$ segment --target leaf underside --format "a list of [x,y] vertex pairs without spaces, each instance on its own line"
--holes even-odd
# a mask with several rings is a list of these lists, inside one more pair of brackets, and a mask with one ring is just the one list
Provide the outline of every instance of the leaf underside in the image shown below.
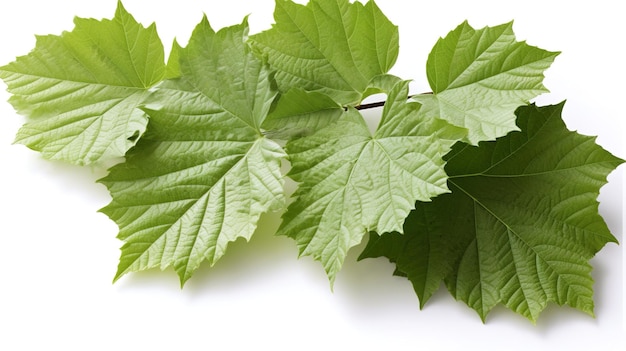
[[112,168],[110,174],[100,181],[108,187],[113,201],[101,210],[120,225],[119,238],[125,242],[116,279],[128,272],[156,268],[175,267],[183,285],[205,259],[211,266],[224,254],[227,244],[239,238],[249,239],[255,230],[259,217],[263,212],[280,209],[283,205],[283,183],[280,164],[285,154],[281,147],[261,134],[259,127],[266,116],[276,92],[271,88],[269,69],[252,54],[246,45],[247,23],[223,29],[215,34],[205,17],[196,28],[187,47],[178,49],[180,78],[166,81],[152,97],[161,108],[147,111],[152,121],[145,136],[129,154],[125,163]]
[[447,157],[446,170],[450,177],[448,182],[451,192],[435,198],[431,203],[418,202],[404,225],[404,233],[374,234],[360,258],[387,256],[412,283],[423,306],[444,279],[451,294],[474,309],[484,321],[490,310],[499,303],[534,321],[549,302],[571,306],[593,315],[591,267],[588,262],[607,242],[616,242],[598,211],[597,196],[609,173],[623,162],[597,145],[594,139],[567,130],[560,116],[563,104],[538,108],[533,105],[519,108],[517,112],[520,132],[514,132],[493,142],[483,142],[477,147],[461,144],[456,145]]
[[463,135],[463,131],[450,126],[445,121],[424,119],[419,112],[420,105],[414,102],[407,102],[408,82],[400,80],[389,93],[378,130],[372,136],[359,111],[349,108],[337,122],[309,136],[291,141],[286,146],[292,166],[289,176],[300,183],[277,234],[290,236],[296,240],[301,255],[309,255],[323,264],[331,282],[342,265],[348,250],[359,243],[369,230],[387,231],[400,230],[405,219],[416,200],[427,201],[432,197],[448,191],[442,156],[448,152],[451,145]]
[[147,115],[139,109],[147,95],[147,90],[162,80],[165,70],[163,47],[157,34],[155,25],[144,28],[119,4],[114,18],[101,20],[75,18],[75,29],[58,36],[39,36],[34,50],[26,56],[19,57],[13,62],[0,68],[0,76],[8,86],[8,91],[13,94],[9,100],[18,112],[28,117],[27,123],[18,131],[16,141],[42,153],[45,158],[59,160],[81,165],[93,163],[122,156],[134,145],[146,129]]
[[558,52],[551,52],[516,41],[512,28],[512,23],[475,30],[465,21],[446,36],[438,41],[429,55],[427,63],[427,75],[433,94],[417,95],[413,98],[423,104],[423,108],[430,116],[444,119],[454,125],[468,129],[467,142],[475,146],[480,141],[493,140],[517,129],[515,122],[515,109],[540,94],[548,91],[542,83],[544,77],[543,73],[552,63]]

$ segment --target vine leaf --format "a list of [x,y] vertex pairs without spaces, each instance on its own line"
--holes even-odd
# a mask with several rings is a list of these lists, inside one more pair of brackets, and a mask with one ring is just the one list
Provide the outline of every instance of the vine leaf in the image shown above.
[[433,94],[417,95],[413,98],[423,104],[424,111],[428,111],[429,115],[447,120],[454,125],[467,128],[468,134],[466,141],[474,145],[480,141],[493,140],[517,129],[515,122],[515,111],[517,107],[524,104],[541,93],[549,91],[543,85],[543,73],[553,62],[559,52],[551,52],[516,41],[512,28],[512,23],[475,30],[465,21],[446,36],[438,41],[429,55],[427,63],[427,75]]
[[293,88],[319,92],[330,96],[341,105],[355,106],[361,101],[371,79],[378,75],[387,73],[397,59],[399,44],[398,28],[389,21],[374,2],[370,1],[364,5],[358,2],[351,3],[347,0],[311,0],[306,6],[295,3],[289,0],[276,0],[274,16],[276,22],[272,28],[253,36],[251,44],[259,53],[267,58],[272,68],[277,70],[276,78],[281,92],[286,92]]
[[277,234],[295,238],[301,255],[309,255],[322,263],[332,283],[344,260],[349,249],[358,244],[369,230],[387,231],[400,230],[405,219],[416,200],[427,201],[432,197],[448,191],[442,156],[450,150],[450,146],[464,135],[464,130],[451,126],[442,120],[426,119],[419,113],[420,105],[415,102],[407,102],[408,82],[399,80],[390,92],[376,133],[372,135],[359,112],[351,107],[335,123],[311,135],[291,141],[286,146],[292,166],[288,175],[300,184],[294,196],[295,200],[288,208]]
[[183,285],[204,260],[213,265],[225,252],[228,243],[240,238],[249,239],[255,230],[259,217],[264,212],[284,207],[283,182],[280,165],[285,153],[279,145],[263,136],[259,129],[277,93],[272,87],[271,75],[267,65],[256,58],[245,43],[248,30],[247,22],[214,32],[205,17],[193,32],[187,47],[177,49],[179,78],[165,81],[154,95],[147,109],[151,122],[145,136],[129,154],[125,163],[115,166],[101,182],[108,187],[113,200],[102,211],[119,224],[119,238],[124,242],[116,279],[128,272],[148,269],[174,267]]
[[483,320],[494,306],[500,303],[534,322],[549,302],[571,306],[593,315],[591,267],[588,262],[607,242],[616,242],[599,213],[596,199],[607,175],[623,162],[596,144],[594,138],[568,131],[561,119],[562,104],[547,107],[525,106],[517,109],[519,132],[514,132],[493,142],[483,142],[477,147],[459,143],[446,158],[451,192],[436,198],[430,203],[418,203],[404,225],[404,235],[393,233],[373,236],[360,258],[387,256],[412,283],[423,305],[437,288],[443,278],[453,297],[463,301],[476,311]]
[[140,25],[119,2],[114,18],[101,20],[75,18],[75,29],[58,36],[39,36],[33,51],[0,68],[0,77],[5,81],[12,96],[9,100],[18,112],[27,116],[29,121],[18,131],[16,141],[42,153],[44,157],[82,165],[122,156],[134,145],[146,129],[147,115],[139,108],[147,96],[148,89],[161,81],[165,72],[163,47],[153,24],[146,28]]

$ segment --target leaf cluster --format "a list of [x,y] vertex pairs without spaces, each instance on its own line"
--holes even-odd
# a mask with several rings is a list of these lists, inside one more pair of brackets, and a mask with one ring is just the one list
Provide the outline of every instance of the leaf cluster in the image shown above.
[[[120,226],[118,238],[124,242],[115,280],[127,273],[156,268],[174,268],[183,285],[206,260],[212,266],[224,255],[230,242],[251,237],[263,212],[284,211],[277,234],[293,238],[301,254],[321,262],[332,284],[350,249],[370,237],[361,258],[384,256],[396,264],[397,274],[410,279],[423,306],[444,281],[451,294],[475,310],[483,320],[494,306],[500,303],[534,321],[550,301],[594,313],[590,260],[606,243],[616,241],[599,214],[596,197],[608,174],[623,162],[596,144],[594,139],[567,130],[561,118],[563,104],[540,107],[529,102],[544,91],[543,74],[558,54],[516,40],[510,23],[475,30],[466,21],[436,42],[425,67],[432,92],[411,95],[409,81],[389,74],[399,54],[399,31],[373,1],[311,0],[305,6],[288,0],[276,0],[273,27],[250,36],[247,21],[215,31],[204,16],[184,47],[174,42],[167,61],[154,24],[144,28],[119,4],[112,20],[76,19],[72,32],[38,37],[35,50],[0,68],[16,111],[29,117],[15,139],[46,157],[85,166],[124,157],[100,182],[110,191],[112,202],[101,210]],[[387,96],[376,130],[371,132],[361,112],[363,100],[380,92]],[[291,198],[284,194],[285,176],[298,183]]]

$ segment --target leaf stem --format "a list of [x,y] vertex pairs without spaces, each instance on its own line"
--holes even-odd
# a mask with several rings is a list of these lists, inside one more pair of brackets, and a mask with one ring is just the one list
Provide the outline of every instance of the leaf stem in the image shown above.
[[[380,101],[376,102],[364,104],[361,104],[356,106],[355,109],[358,110],[372,109],[373,108],[382,107],[385,105],[386,101]],[[411,98],[416,95],[409,95],[407,98],[407,100]],[[424,94],[432,94],[432,92],[428,92],[426,93],[421,93]]]
[[360,110],[370,109],[379,107],[383,107],[385,105],[386,101],[380,101],[376,102],[364,104],[361,104],[356,106],[355,109]]

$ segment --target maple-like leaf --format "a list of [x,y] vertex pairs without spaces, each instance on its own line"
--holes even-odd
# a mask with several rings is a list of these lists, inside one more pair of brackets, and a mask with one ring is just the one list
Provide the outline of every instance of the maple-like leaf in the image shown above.
[[174,267],[183,284],[205,259],[212,265],[224,254],[228,243],[240,238],[249,239],[255,230],[260,215],[269,210],[276,210],[284,207],[283,184],[280,163],[285,154],[280,146],[262,135],[260,127],[276,95],[268,67],[253,55],[246,43],[248,22],[214,32],[205,17],[193,33],[186,48],[177,48],[180,78],[164,82],[151,99],[156,105],[146,109],[150,116],[150,125],[145,136],[129,154],[125,163],[115,166],[101,182],[108,186],[113,201],[101,210],[120,225],[119,238],[124,242],[116,279],[128,272],[148,269]]
[[467,128],[468,134],[466,141],[474,145],[483,140],[492,140],[516,129],[514,112],[516,108],[542,93],[547,91],[543,84],[543,73],[551,64],[558,53],[546,51],[516,40],[511,23],[475,30],[465,21],[446,36],[437,42],[429,55],[427,63],[427,75],[433,94],[417,95],[413,98],[423,104],[423,110],[428,112],[431,116],[444,119],[454,125]]
[[268,58],[270,65],[277,70],[276,78],[281,92],[286,92],[293,88],[320,92],[331,97],[340,104],[354,106],[362,100],[371,79],[378,75],[387,73],[397,59],[399,45],[398,29],[385,16],[372,0],[364,4],[357,2],[351,3],[347,0],[311,0],[306,6],[294,3],[290,0],[276,0],[274,16],[276,22],[271,29],[252,36],[251,45],[262,55]]
[[477,147],[459,143],[446,158],[451,193],[437,197],[430,203],[418,203],[404,224],[404,235],[393,233],[372,236],[361,258],[387,256],[412,283],[423,305],[439,286],[443,278],[454,297],[465,302],[484,319],[492,308],[500,303],[534,321],[549,302],[571,306],[593,315],[591,267],[588,262],[606,243],[616,241],[598,212],[597,196],[609,173],[623,162],[596,144],[594,138],[568,131],[560,116],[563,104],[545,107],[525,106],[517,109],[519,132],[514,132],[493,142],[483,142]]
[[388,96],[377,131],[373,136],[360,113],[353,108],[349,108],[336,122],[311,135],[289,142],[286,147],[292,166],[289,176],[300,184],[294,196],[295,200],[284,215],[279,233],[296,239],[301,255],[310,255],[322,263],[331,281],[340,269],[349,249],[359,243],[369,230],[387,231],[400,230],[405,219],[416,200],[427,201],[432,197],[448,191],[442,156],[446,154],[453,143],[464,135],[464,131],[441,120],[425,118],[419,113],[420,105],[415,102],[407,102],[408,82],[398,80]]
[[8,91],[14,95],[9,100],[18,112],[28,117],[27,123],[18,131],[16,141],[42,153],[44,157],[79,164],[88,164],[124,155],[137,141],[144,132],[147,124],[147,114],[138,108],[145,100],[148,89],[162,80],[165,70],[163,47],[154,24],[145,29],[126,11],[120,1],[114,18],[101,20],[75,18],[75,29],[58,36],[39,36],[33,51],[0,68],[0,76],[8,86]]

